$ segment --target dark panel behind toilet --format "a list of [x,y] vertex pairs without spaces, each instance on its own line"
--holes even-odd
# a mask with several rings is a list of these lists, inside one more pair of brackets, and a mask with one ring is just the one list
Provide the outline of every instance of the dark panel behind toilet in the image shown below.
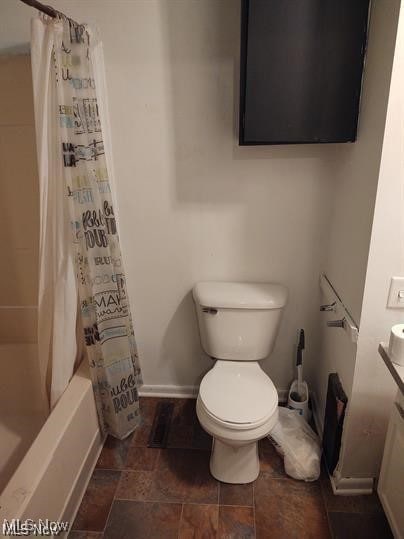
[[342,387],[339,377],[337,373],[333,373],[329,375],[328,384],[323,437],[323,449],[326,462],[329,473],[332,474],[338,462],[341,444],[341,440],[346,407],[348,400],[346,395]]

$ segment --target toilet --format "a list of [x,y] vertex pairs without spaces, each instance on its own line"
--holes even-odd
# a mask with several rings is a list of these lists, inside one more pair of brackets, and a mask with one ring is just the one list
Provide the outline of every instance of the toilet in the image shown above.
[[260,366],[259,361],[269,356],[273,349],[278,331],[283,309],[287,301],[287,290],[282,284],[266,283],[213,282],[199,282],[194,286],[193,295],[196,307],[202,346],[206,353],[215,360],[215,364],[202,379],[196,405],[196,411],[200,424],[213,438],[210,468],[212,475],[218,480],[226,483],[241,484],[254,481],[259,473],[258,441],[268,435],[278,419],[278,396],[274,384]]

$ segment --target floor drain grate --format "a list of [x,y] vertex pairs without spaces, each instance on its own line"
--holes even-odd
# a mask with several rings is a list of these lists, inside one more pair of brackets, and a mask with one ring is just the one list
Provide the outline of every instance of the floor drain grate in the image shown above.
[[157,404],[157,405],[155,414],[148,442],[148,447],[155,448],[165,448],[170,428],[172,414],[173,412],[174,404],[170,402],[168,403],[161,402]]

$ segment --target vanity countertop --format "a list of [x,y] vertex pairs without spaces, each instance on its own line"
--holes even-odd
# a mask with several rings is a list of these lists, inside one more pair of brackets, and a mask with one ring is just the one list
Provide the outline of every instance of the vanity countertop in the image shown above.
[[398,364],[393,363],[389,355],[388,349],[388,345],[385,343],[380,343],[378,350],[386,365],[392,375],[400,390],[404,396],[404,366],[396,365]]

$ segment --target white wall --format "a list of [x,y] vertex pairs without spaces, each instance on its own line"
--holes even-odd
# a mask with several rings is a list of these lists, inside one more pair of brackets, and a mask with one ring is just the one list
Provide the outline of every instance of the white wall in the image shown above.
[[[324,270],[338,294],[360,328],[360,333],[367,330],[361,319],[361,313],[373,217],[385,126],[400,0],[379,0],[372,5],[360,111],[360,118],[357,141],[350,145],[339,145],[330,164],[335,172],[332,213],[330,217],[330,233]],[[318,367],[312,371],[312,387],[316,395],[319,418],[321,422],[325,410],[328,374],[336,371],[350,401],[352,391],[357,348],[346,333],[339,329],[326,327],[326,321],[343,318],[344,312],[320,314],[320,341]],[[327,303],[333,300],[324,296],[321,303]]]
[[[380,168],[365,287],[352,396],[349,416],[344,436],[341,470],[343,476],[369,477],[378,475],[380,466],[388,420],[396,390],[396,386],[377,352],[379,341],[388,341],[390,329],[393,324],[404,322],[404,311],[386,308],[390,279],[393,275],[404,276],[404,96],[404,13],[401,9],[398,26],[397,37]],[[398,0],[394,4],[396,9],[400,9]]]
[[348,409],[345,421],[338,472],[345,478],[369,478],[378,476],[388,419],[395,392],[394,383],[377,351],[379,342],[388,339],[390,326],[404,319],[404,313],[385,309],[391,275],[404,274],[403,159],[403,130],[402,79],[404,71],[402,33],[404,29],[400,27],[396,43],[397,26],[400,8],[400,0],[379,0],[372,5],[369,40],[364,78],[358,139],[354,145],[341,145],[335,154],[335,184],[333,213],[330,219],[331,229],[325,271],[346,306],[360,327],[357,345],[352,343],[344,331],[325,327],[326,320],[342,318],[344,312],[321,314],[321,332],[319,352],[319,367],[312,375],[312,385],[316,394],[320,422],[324,413],[328,373],[338,372],[348,399]]
[[325,271],[356,322],[360,323],[363,295],[373,216],[383,139],[396,30],[400,0],[378,0],[372,4],[365,68],[360,109],[360,119],[358,129],[358,138],[355,144],[339,145],[333,165],[336,174],[333,211],[330,221],[331,227]]
[[[97,21],[103,36],[122,239],[144,380],[147,385],[194,385],[211,363],[201,352],[190,290],[198,279],[281,281],[290,288],[290,300],[273,357],[265,362],[265,368],[279,388],[287,388],[293,374],[295,329],[302,326],[308,331],[308,355],[315,357],[318,301],[318,274],[322,267],[333,188],[333,168],[328,164],[336,146],[237,147],[236,138],[236,113],[238,98],[239,2],[234,0],[160,0],[110,1],[54,0],[53,5],[78,20]],[[29,19],[35,11],[13,0],[2,0],[0,7],[0,48],[19,48],[29,40]]]

